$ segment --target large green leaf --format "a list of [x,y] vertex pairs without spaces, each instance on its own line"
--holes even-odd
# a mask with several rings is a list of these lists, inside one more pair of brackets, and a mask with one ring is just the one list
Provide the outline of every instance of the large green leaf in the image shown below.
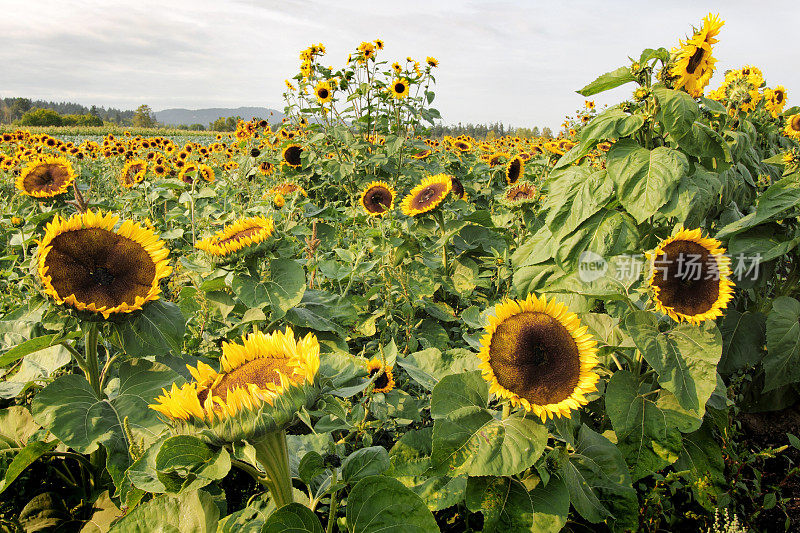
[[288,310],[299,304],[302,300],[306,285],[305,273],[302,267],[296,261],[288,259],[274,259],[269,262],[269,276],[263,281],[244,275],[234,277],[232,284],[233,289],[239,299],[249,308],[262,308],[269,304],[272,313],[271,320],[277,320],[283,317]]
[[616,371],[607,385],[605,395],[606,409],[617,437],[619,447],[631,468],[633,480],[637,480],[661,469],[677,461],[681,448],[681,431],[687,432],[696,430],[700,426],[701,418],[680,408],[672,395],[664,391],[657,397],[651,395],[647,385],[639,385],[635,375],[627,371]]
[[530,493],[534,511],[534,525],[532,530],[536,533],[559,533],[566,524],[570,506],[570,495],[567,486],[560,477],[551,477],[547,484],[539,483]]
[[387,450],[381,446],[373,446],[360,449],[349,455],[342,463],[342,478],[345,482],[354,483],[366,477],[370,476],[383,474],[390,466],[389,456]]
[[632,75],[630,67],[621,67],[613,71],[604,74],[600,76],[592,82],[576,92],[586,97],[614,88],[629,82],[635,81],[635,77]]
[[588,143],[612,139],[616,140],[630,135],[639,129],[644,125],[644,118],[639,115],[631,115],[623,111],[618,107],[613,107],[598,115],[581,130],[580,139],[581,143]]
[[684,323],[664,332],[659,331],[658,320],[654,314],[646,311],[637,311],[627,316],[625,323],[626,329],[650,366],[656,370],[659,383],[665,388],[675,394],[683,408],[703,413],[706,403],[716,387],[716,368],[722,354],[722,336],[714,323],[708,321],[698,326]]
[[2,494],[9,486],[24,470],[38,459],[45,453],[50,451],[58,445],[57,441],[46,442],[42,441],[32,441],[23,447],[14,457],[14,458],[7,468],[4,477],[0,481],[0,494]]
[[534,509],[531,497],[524,485],[518,481],[509,477],[471,477],[468,482],[466,493],[466,505],[470,511],[482,513],[484,519],[483,532],[490,533],[500,531],[508,533],[531,532],[534,524]]
[[767,392],[788,384],[800,381],[800,302],[791,297],[783,296],[775,299],[772,303],[772,308],[767,316],[766,325],[767,355],[763,360],[763,364],[765,372],[765,384],[763,392]]
[[624,208],[640,223],[644,222],[669,200],[682,178],[688,171],[689,167],[687,159],[682,153],[667,147],[658,147],[651,151],[641,147],[636,142],[629,140],[622,140],[614,144],[607,157],[608,175],[617,183],[617,196]]
[[316,514],[306,506],[299,503],[294,502],[280,508],[275,511],[267,518],[261,531],[263,533],[323,533],[322,525]]
[[577,512],[589,522],[598,523],[606,520],[629,526],[634,530],[638,524],[638,502],[635,489],[631,486],[631,477],[620,450],[604,437],[583,424],[579,430],[574,452],[562,466],[561,474],[568,489],[571,502]]
[[434,420],[433,446],[431,461],[433,473],[454,477],[464,474],[472,476],[501,475],[511,475],[516,474],[529,467],[537,460],[543,451],[547,440],[547,429],[537,420],[517,414],[502,420],[498,418],[497,413],[477,406],[466,406],[450,412],[444,417]]
[[415,381],[427,389],[432,390],[438,382],[446,376],[476,369],[480,361],[473,352],[462,348],[450,349],[443,353],[437,348],[428,348],[403,357],[398,357],[397,362],[411,377]]
[[129,357],[147,357],[170,352],[179,357],[182,351],[186,320],[178,306],[171,302],[160,299],[144,305],[142,310],[125,318],[121,325],[117,326],[120,332],[124,349]]
[[763,356],[763,348],[765,344],[766,326],[766,317],[763,313],[747,311],[743,313],[733,309],[728,309],[719,327],[723,340],[723,346],[722,357],[718,367],[720,375],[727,376],[737,371],[757,364]]
[[542,210],[546,213],[545,222],[550,229],[554,238],[560,241],[571,234],[586,220],[607,204],[614,196],[613,182],[608,178],[605,170],[589,174],[584,167],[572,167],[555,178],[551,179],[548,194],[543,203]]
[[37,394],[32,403],[32,413],[36,421],[77,452],[86,454],[95,451],[101,443],[109,452],[109,465],[114,465],[110,473],[118,483],[129,465],[129,448],[130,444],[123,428],[123,423],[126,417],[137,444],[153,442],[166,427],[154,411],[148,407],[160,393],[162,388],[169,388],[174,381],[181,383],[184,379],[166,366],[144,360],[133,360],[122,363],[119,370],[119,387],[115,394],[108,398],[99,398],[83,375],[66,375],[59,378]]
[[7,351],[0,356],[0,367],[6,366],[30,354],[56,345],[66,340],[80,336],[77,332],[69,335],[55,334],[51,334],[33,338],[23,342],[11,349]]
[[463,407],[474,406],[484,408],[488,407],[488,384],[482,377],[480,371],[474,371],[444,376],[434,388],[431,397],[431,417],[435,419],[443,417],[454,411]]
[[556,257],[557,262],[565,271],[570,272],[577,268],[582,253],[589,251],[606,258],[623,254],[634,250],[639,240],[639,234],[635,222],[631,216],[618,210],[602,209],[585,221],[573,232],[567,235],[559,242]]
[[386,476],[370,476],[359,481],[349,494],[346,515],[347,526],[350,533],[428,533],[439,530],[434,517],[420,497],[397,480]]
[[210,494],[202,490],[194,492],[187,492],[177,496],[161,495],[137,507],[133,511],[111,527],[110,533],[138,533],[148,531],[155,531],[154,526],[158,527],[157,531],[165,533],[216,533],[219,516],[219,510]]
[[697,165],[694,174],[682,178],[676,191],[661,209],[660,213],[669,218],[674,218],[676,222],[688,227],[695,227],[700,226],[703,220],[715,209],[719,209],[721,191],[723,186],[719,173],[704,170],[701,166]]
[[725,226],[717,233],[716,238],[725,239],[767,221],[785,217],[786,212],[794,212],[800,204],[800,183],[797,172],[774,183],[758,197],[755,211]]
[[675,469],[691,471],[694,479],[700,481],[692,484],[692,490],[698,502],[711,512],[715,509],[720,496],[725,492],[726,478],[724,473],[725,465],[721,448],[712,435],[708,421],[698,431],[683,436],[683,447],[678,460],[675,464]]

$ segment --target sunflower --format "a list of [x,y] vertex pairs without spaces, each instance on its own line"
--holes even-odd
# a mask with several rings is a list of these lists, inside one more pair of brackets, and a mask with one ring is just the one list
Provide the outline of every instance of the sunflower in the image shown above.
[[285,204],[285,197],[281,194],[279,193],[274,196],[273,201],[273,206],[277,209],[281,209]]
[[30,162],[21,172],[15,183],[17,189],[27,196],[38,198],[51,198],[66,192],[74,182],[76,175],[70,162],[64,158],[47,155]]
[[510,160],[506,166],[505,175],[506,175],[507,183],[510,185],[514,185],[520,178],[524,173],[524,167],[525,167],[523,159],[519,156],[515,156]]
[[788,118],[786,125],[782,133],[786,136],[794,139],[800,141],[800,114],[795,114]]
[[265,334],[258,331],[242,337],[242,344],[223,342],[219,372],[201,362],[195,367],[186,365],[194,380],[179,387],[174,383],[169,391],[162,389],[162,393],[150,407],[167,417],[182,432],[191,431],[215,445],[245,441],[254,446],[256,460],[267,473],[265,482],[278,508],[291,502],[293,498],[285,429],[294,419],[297,412],[303,408],[310,408],[318,394],[317,377],[320,365],[320,347],[317,338],[311,332],[302,338],[296,338],[292,330],[288,327],[285,332]]
[[731,280],[730,258],[723,255],[725,250],[717,239],[703,237],[700,229],[688,230],[678,227],[675,235],[661,241],[654,251],[648,254],[652,271],[648,283],[652,289],[656,309],[677,321],[687,321],[695,324],[720,316],[732,298],[734,284]]
[[717,17],[710,14],[703,19],[703,27],[694,33],[693,37],[680,43],[680,48],[673,50],[674,62],[670,69],[670,74],[677,79],[674,86],[675,89],[684,88],[692,97],[699,97],[703,95],[703,90],[710,80],[714,71],[716,60],[712,54],[712,45],[719,41],[715,38],[724,22]]
[[395,190],[387,183],[382,181],[373,181],[367,185],[362,194],[360,200],[361,205],[370,216],[382,216],[394,207]]
[[593,370],[598,361],[596,357],[596,342],[574,313],[568,311],[566,305],[553,299],[549,302],[532,294],[526,300],[511,300],[495,305],[495,316],[490,318],[484,335],[481,340],[482,347],[478,355],[483,376],[490,384],[490,392],[532,412],[544,421],[549,417],[560,416],[569,417],[572,410],[588,403],[586,395],[595,390],[599,377]]
[[302,163],[301,156],[303,152],[302,146],[298,144],[290,144],[283,149],[282,154],[282,158],[284,163],[291,167],[296,169],[300,167]]
[[215,181],[215,174],[213,170],[210,166],[204,164],[200,164],[197,168],[197,174],[207,182],[212,183]]
[[426,149],[415,153],[411,155],[412,158],[417,159],[419,160],[424,159],[429,156],[432,152],[430,149]]
[[504,152],[495,152],[488,158],[488,162],[491,167],[497,166],[501,164],[503,160],[511,157],[510,153]]
[[520,183],[508,188],[503,196],[502,201],[507,207],[515,207],[532,202],[536,199],[536,189],[528,183]]
[[268,176],[272,174],[274,170],[274,165],[271,163],[267,161],[263,161],[259,164],[258,169],[263,175]]
[[147,168],[147,162],[143,160],[132,160],[125,164],[119,177],[119,181],[122,186],[126,188],[131,188],[136,184],[142,182],[145,176]]
[[296,193],[304,195],[302,196],[307,196],[307,193],[304,188],[294,183],[287,181],[285,181],[271,188],[269,191],[270,194],[279,194],[286,195]]
[[406,79],[400,78],[396,78],[392,83],[389,88],[389,93],[393,98],[398,99],[402,99],[406,98],[409,94],[409,84]]
[[469,152],[473,148],[472,144],[466,141],[462,140],[458,140],[453,143],[454,147],[458,150],[462,152]]
[[431,211],[438,206],[452,189],[452,180],[451,176],[444,174],[437,174],[426,178],[418,185],[412,189],[408,195],[403,200],[401,204],[401,209],[404,214],[408,216],[414,216]]
[[765,103],[767,110],[771,113],[773,117],[777,117],[782,112],[786,102],[786,91],[785,87],[779,85],[773,89],[765,89],[764,94]]
[[431,67],[438,67],[438,61],[436,58],[428,56],[426,59],[427,64]]
[[459,199],[463,198],[465,194],[465,190],[460,180],[453,176],[451,176],[452,189],[451,190],[452,195],[456,198]]
[[198,165],[194,163],[188,163],[184,165],[179,174],[179,179],[183,182],[190,185],[194,183],[194,177],[189,175],[196,173],[198,169]]
[[320,105],[332,101],[332,92],[331,87],[329,83],[325,81],[320,81],[315,88],[315,93]]
[[59,302],[83,310],[99,313],[106,319],[113,313],[127,313],[141,309],[146,302],[157,300],[161,291],[159,282],[173,271],[167,260],[168,249],[153,231],[127,220],[114,230],[120,218],[110,213],[88,211],[66,219],[56,216],[46,227],[45,235],[39,243],[38,272],[45,292]]
[[273,219],[257,216],[239,220],[227,226],[222,230],[197,242],[195,247],[206,252],[215,257],[226,257],[264,241],[274,233],[274,224]]
[[394,389],[395,383],[391,367],[383,365],[383,364],[378,358],[374,358],[368,362],[367,368],[370,379],[377,375],[378,375],[377,379],[374,382],[372,392],[377,393],[385,393]]

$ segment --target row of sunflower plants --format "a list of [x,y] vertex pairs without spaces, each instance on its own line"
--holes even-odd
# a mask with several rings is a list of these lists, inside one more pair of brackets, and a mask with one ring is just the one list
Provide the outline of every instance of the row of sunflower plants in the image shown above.
[[754,527],[790,525],[787,486],[795,470],[774,485],[758,471],[769,461],[792,465],[789,446],[767,447],[752,455],[739,429],[739,414],[795,405],[800,344],[796,220],[800,113],[787,105],[784,87],[767,88],[760,70],[750,66],[726,73],[722,87],[703,96],[716,64],[712,53],[723,22],[710,14],[675,50],[651,49],[578,91],[586,97],[626,84],[636,84],[632,99],[598,112],[590,100],[557,138],[425,138],[425,126],[440,117],[432,105],[437,60],[382,61],[383,41],[362,42],[340,70],[322,66],[323,44],[301,51],[300,73],[287,83],[286,122],[274,129],[264,120],[241,121],[235,133],[205,144],[123,134],[79,141],[23,131],[3,133],[0,164],[5,180],[2,270],[0,484],[3,526],[31,531],[49,527],[109,531],[165,529],[184,531],[466,531],[655,530],[710,526],[722,508]]

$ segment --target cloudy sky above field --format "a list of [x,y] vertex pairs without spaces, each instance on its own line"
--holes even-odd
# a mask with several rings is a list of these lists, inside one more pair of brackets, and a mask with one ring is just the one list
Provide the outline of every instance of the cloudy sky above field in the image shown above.
[[[694,1],[503,1],[409,0],[389,2],[337,0],[129,0],[2,0],[0,60],[0,97],[21,96],[132,109],[145,102],[154,109],[259,106],[282,109],[283,80],[297,73],[299,51],[312,43],[323,42],[328,50],[322,62],[338,67],[361,41],[381,38],[387,43],[381,57],[390,60],[431,55],[439,59],[435,106],[440,110],[446,123],[499,121],[516,126],[558,126],[564,117],[582,106],[583,98],[574,92],[596,76],[621,65],[647,47],[671,47],[711,10],[727,20],[714,53],[719,58],[718,71],[712,86],[718,85],[723,70],[753,63],[762,69],[769,85],[785,84],[791,105],[800,102],[800,74],[796,41],[800,4],[797,0],[758,2],[733,0],[700,2]],[[599,105],[618,101],[633,89],[624,88],[596,99]]]

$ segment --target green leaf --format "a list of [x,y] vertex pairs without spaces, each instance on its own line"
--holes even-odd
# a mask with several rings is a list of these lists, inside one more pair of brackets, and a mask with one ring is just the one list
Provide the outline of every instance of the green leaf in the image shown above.
[[508,533],[531,532],[534,524],[534,509],[531,497],[523,484],[518,481],[508,477],[471,477],[468,481],[466,493],[466,505],[470,511],[482,513],[484,519],[483,532],[490,533],[500,531]]
[[631,216],[626,213],[616,210],[602,209],[580,225],[580,227],[561,241],[556,252],[556,261],[567,273],[576,269],[583,252],[590,251],[602,257],[609,257],[622,255],[635,249],[639,240],[639,234],[635,222]]
[[688,171],[689,167],[687,159],[682,153],[667,147],[658,147],[651,151],[641,147],[636,142],[629,140],[622,140],[614,144],[607,157],[607,168],[609,176],[617,183],[617,197],[625,209],[640,223],[644,222],[669,200],[682,178]]
[[267,286],[272,313],[271,320],[276,320],[285,316],[286,312],[301,302],[305,291],[306,283],[305,270],[296,261],[289,259],[273,259],[269,261],[270,269],[269,279],[264,282]]
[[395,479],[383,476],[370,476],[359,481],[349,494],[346,515],[347,526],[350,533],[428,533],[439,530],[433,515],[419,496]]
[[116,483],[120,481],[129,462],[129,443],[122,426],[124,419],[128,418],[132,434],[139,444],[153,442],[166,427],[153,410],[148,407],[161,392],[161,388],[170,388],[173,382],[182,383],[184,379],[164,365],[140,359],[122,362],[119,371],[119,388],[114,396],[109,398],[99,398],[83,375],[66,375],[57,379],[36,395],[31,406],[34,419],[57,437],[65,444],[79,453],[87,454],[93,452],[102,444],[108,451],[110,464],[125,465],[120,470],[114,469],[111,473]]
[[625,327],[648,364],[656,370],[660,384],[675,395],[683,408],[703,413],[707,402],[716,387],[716,368],[722,354],[722,336],[714,323],[710,321],[705,322],[698,326],[686,323],[678,325],[674,329],[663,332],[659,332],[658,321],[654,314],[646,311],[637,311],[628,315],[625,321]]
[[213,481],[225,478],[231,467],[230,455],[223,447],[215,451],[198,438],[190,435],[178,435],[166,439],[160,447],[155,459],[155,468],[159,474],[158,478],[164,485],[167,492],[180,492],[196,490],[204,487]]
[[720,375],[727,376],[745,368],[756,365],[763,358],[763,347],[766,341],[766,317],[763,313],[747,311],[742,313],[734,309],[728,309],[719,327],[723,340],[722,357],[718,367]]
[[674,396],[662,392],[654,402],[647,385],[638,385],[636,376],[627,371],[617,371],[612,376],[606,388],[606,409],[617,437],[619,447],[631,468],[631,476],[636,480],[658,471],[675,462],[681,449],[681,429],[686,432],[695,430],[700,426],[701,418],[682,410],[674,400]]
[[598,115],[581,130],[580,143],[592,143],[609,139],[615,140],[629,136],[635,132],[643,126],[645,121],[643,117],[639,115],[631,115],[623,111],[618,107],[613,107]]
[[629,526],[632,530],[637,528],[639,507],[635,489],[631,486],[631,479],[621,452],[606,438],[592,430],[583,424],[579,430],[574,452],[562,467],[561,473],[570,495],[570,501],[578,513],[589,522],[598,523],[608,519]]
[[32,441],[16,454],[6,470],[4,478],[0,482],[0,494],[2,494],[9,486],[24,470],[38,459],[45,453],[50,451],[58,445],[57,441],[46,442],[40,441]]
[[264,493],[261,497],[251,498],[248,504],[244,509],[232,513],[220,520],[218,529],[218,533],[261,533],[264,524],[267,518],[274,509],[274,504]]
[[74,333],[65,336],[61,334],[53,334],[37,337],[23,342],[11,349],[5,352],[0,358],[0,368],[15,362],[29,354],[42,350],[61,343],[63,341],[73,338],[77,338],[80,334]]
[[155,301],[147,303],[140,312],[136,312],[125,318],[121,325],[116,326],[120,329],[123,346],[127,355],[131,357],[142,357],[171,352],[177,356],[181,356],[186,321],[179,307],[175,303],[160,299]]
[[774,183],[758,197],[755,211],[725,226],[717,232],[716,239],[724,239],[770,220],[781,218],[788,212],[793,212],[800,203],[800,182],[795,174],[784,178]]
[[314,512],[304,505],[296,502],[284,506],[273,512],[266,520],[262,529],[262,533],[323,533],[323,527],[318,517]]
[[794,383],[800,380],[800,302],[793,298],[784,295],[773,300],[771,309],[767,317],[766,324],[767,355],[763,360],[763,365],[765,372],[765,384],[763,392],[768,392],[787,384]]
[[725,492],[726,478],[724,472],[725,466],[721,448],[714,438],[707,422],[696,432],[683,436],[683,448],[679,458],[674,467],[680,471],[689,470],[692,474],[692,478],[699,482],[691,483],[691,487],[697,501],[707,510],[712,511],[716,508],[720,496]]
[[437,348],[429,348],[413,353],[406,357],[398,357],[397,362],[410,376],[415,381],[427,389],[432,390],[437,383],[446,376],[476,369],[480,361],[473,352],[462,348],[451,349],[443,353]]
[[550,229],[554,238],[560,241],[573,234],[582,223],[596,213],[610,201],[614,195],[613,183],[608,178],[605,169],[589,174],[584,167],[572,167],[549,182],[549,187],[547,196],[543,202],[542,209],[546,213],[545,222]]
[[539,484],[530,492],[534,510],[534,525],[532,530],[537,533],[559,533],[566,524],[570,506],[570,496],[568,488],[562,479],[558,477],[551,477],[547,485]]
[[621,67],[613,71],[604,74],[600,76],[592,82],[576,92],[586,97],[608,90],[612,89],[629,82],[635,81],[635,77],[631,73],[630,67]]
[[531,466],[539,457],[543,451],[547,440],[547,430],[539,421],[516,414],[502,420],[498,419],[492,411],[476,406],[467,406],[448,413],[446,417],[435,419],[433,433],[432,468],[434,473],[454,477],[464,474],[472,476],[499,475],[514,475]]
[[187,492],[177,496],[163,495],[138,506],[110,529],[110,533],[137,533],[145,531],[153,531],[154,525],[158,525],[159,531],[174,533],[190,532],[195,533],[216,533],[219,516],[219,510],[210,494],[202,490],[194,492]]
[[651,89],[659,104],[657,119],[671,135],[679,141],[690,130],[700,113],[699,106],[689,94],[683,91],[674,90],[658,86]]
[[473,371],[443,377],[434,387],[431,398],[431,417],[435,419],[443,417],[460,408],[473,406],[483,408],[488,407],[488,384],[482,377],[480,371]]
[[351,483],[355,483],[366,477],[383,474],[390,466],[389,453],[381,446],[374,446],[360,449],[349,455],[342,463],[342,477],[345,482]]

